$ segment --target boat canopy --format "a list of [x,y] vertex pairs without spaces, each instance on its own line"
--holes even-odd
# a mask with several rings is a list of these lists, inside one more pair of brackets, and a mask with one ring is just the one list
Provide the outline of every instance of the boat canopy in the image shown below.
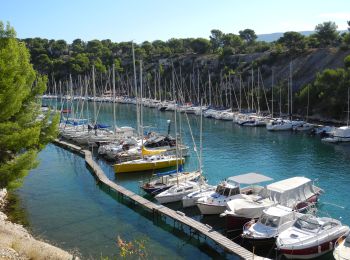
[[292,209],[290,208],[279,205],[271,207],[270,207],[264,210],[264,213],[269,214],[267,215],[281,217],[288,215],[292,213]]
[[294,177],[280,181],[267,185],[263,191],[263,197],[268,197],[275,202],[283,205],[289,207],[295,207],[296,202],[305,201],[314,195],[315,193],[312,181],[310,179],[303,177]]
[[258,173],[248,173],[244,174],[230,177],[226,180],[229,182],[235,182],[239,184],[245,184],[249,185],[250,184],[254,184],[269,181],[274,180],[271,178]]

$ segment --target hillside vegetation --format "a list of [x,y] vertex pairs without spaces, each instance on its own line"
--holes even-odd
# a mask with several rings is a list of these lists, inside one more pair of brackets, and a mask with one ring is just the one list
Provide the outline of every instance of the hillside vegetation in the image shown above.
[[[144,77],[149,83],[162,78],[163,97],[170,96],[164,84],[171,82],[171,71],[175,70],[184,80],[184,87],[189,92],[185,98],[188,101],[198,101],[198,94],[193,93],[191,86],[198,85],[205,97],[206,101],[210,100],[208,88],[208,74],[211,75],[214,105],[237,107],[237,102],[233,97],[229,103],[224,97],[228,93],[231,97],[233,89],[238,87],[236,83],[238,76],[246,88],[246,96],[253,95],[256,91],[258,81],[266,87],[265,95],[270,96],[265,101],[272,99],[271,86],[275,86],[276,90],[274,95],[276,112],[280,106],[284,112],[288,103],[287,96],[287,85],[291,83],[294,93],[295,108],[294,113],[305,114],[306,110],[305,89],[309,89],[310,114],[318,114],[339,119],[344,118],[344,106],[347,101],[344,95],[338,96],[345,91],[333,91],[333,88],[345,88],[349,68],[344,66],[344,60],[350,53],[350,32],[339,33],[334,22],[325,22],[315,27],[315,33],[305,36],[297,32],[286,32],[277,41],[271,42],[258,41],[254,30],[250,29],[241,30],[238,34],[224,33],[219,30],[212,30],[208,39],[201,38],[171,39],[164,41],[157,40],[152,42],[146,41],[140,44],[135,44],[135,56],[137,61],[142,59],[144,68]],[[92,40],[87,42],[77,39],[70,44],[63,40],[51,40],[38,38],[22,39],[30,50],[32,64],[40,73],[49,75],[49,79],[65,81],[70,74],[74,79],[79,75],[86,75],[90,73],[93,64],[100,75],[107,75],[110,68],[114,64],[122,80],[132,78],[132,42],[122,42],[116,43],[109,40]],[[339,77],[327,77],[322,75],[332,73],[338,75],[340,69],[343,73],[343,81],[339,82]],[[262,109],[267,109],[267,105],[262,96],[257,96]],[[325,80],[331,80],[332,92],[325,89],[329,82]]]

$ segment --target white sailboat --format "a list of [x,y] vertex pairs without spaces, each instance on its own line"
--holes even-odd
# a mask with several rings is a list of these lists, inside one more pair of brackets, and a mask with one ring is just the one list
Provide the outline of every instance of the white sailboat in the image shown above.
[[331,134],[331,137],[323,138],[322,141],[325,142],[331,143],[346,142],[350,142],[350,128],[349,124],[350,106],[350,88],[348,88],[348,102],[347,121],[347,125],[336,128],[334,130]]

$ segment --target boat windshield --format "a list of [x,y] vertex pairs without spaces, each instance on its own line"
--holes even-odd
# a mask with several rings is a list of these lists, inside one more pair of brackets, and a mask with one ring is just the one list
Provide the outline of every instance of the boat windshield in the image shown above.
[[280,221],[280,217],[274,216],[269,215],[265,213],[263,213],[260,218],[259,220],[261,224],[265,225],[266,226],[274,228],[278,227],[278,225]]
[[304,218],[300,218],[295,222],[294,226],[299,229],[309,230],[310,231],[315,231],[319,229],[320,228],[320,224],[317,221],[317,220],[310,218],[306,219]]
[[239,187],[236,187],[232,188],[226,187],[219,185],[218,185],[216,189],[216,193],[226,197],[235,195],[240,194],[240,190]]

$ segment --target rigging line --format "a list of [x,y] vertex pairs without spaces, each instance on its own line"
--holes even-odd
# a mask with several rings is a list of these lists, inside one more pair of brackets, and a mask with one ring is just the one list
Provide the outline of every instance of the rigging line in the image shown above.
[[333,203],[325,202],[322,201],[322,205],[323,204],[334,206],[339,208],[344,209],[347,207],[339,205]]
[[[191,137],[194,147],[195,152],[198,160],[200,159],[199,156],[197,146],[194,139],[192,130],[187,113],[185,113],[186,120],[189,127]],[[183,94],[180,88],[178,91],[179,98],[183,104],[184,100]],[[176,72],[173,67],[175,79],[177,78],[177,76]]]

